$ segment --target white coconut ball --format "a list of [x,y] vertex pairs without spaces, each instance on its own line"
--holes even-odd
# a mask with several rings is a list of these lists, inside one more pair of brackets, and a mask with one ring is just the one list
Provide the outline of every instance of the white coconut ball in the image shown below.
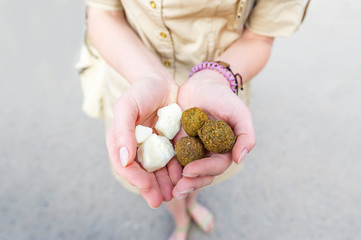
[[153,172],[164,167],[171,160],[175,153],[172,143],[167,138],[163,136],[159,136],[155,134],[153,134],[147,138],[143,144],[137,149],[138,160],[142,165],[148,172]]
[[173,103],[169,105],[158,110],[157,114],[159,118],[155,126],[155,127],[159,134],[168,138],[169,139],[173,139],[175,135],[179,132],[180,128],[180,122],[182,114],[182,111],[180,107],[175,103]]
[[146,127],[147,126],[137,125],[135,129],[135,134],[136,140],[138,145],[142,144],[146,139],[152,135],[152,128]]

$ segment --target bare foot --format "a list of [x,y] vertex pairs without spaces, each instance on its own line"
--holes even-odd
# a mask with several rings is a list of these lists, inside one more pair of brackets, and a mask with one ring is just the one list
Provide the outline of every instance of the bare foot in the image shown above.
[[188,211],[191,217],[198,226],[207,234],[211,232],[211,231],[214,227],[214,218],[212,214],[207,208],[195,201],[193,203],[189,204],[188,205]]

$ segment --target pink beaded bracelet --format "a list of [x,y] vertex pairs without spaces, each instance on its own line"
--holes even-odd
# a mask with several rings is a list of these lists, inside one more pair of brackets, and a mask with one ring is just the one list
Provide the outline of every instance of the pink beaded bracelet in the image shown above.
[[208,69],[213,70],[215,70],[221,74],[229,81],[231,90],[236,94],[238,94],[238,84],[237,77],[239,77],[241,86],[241,90],[243,90],[243,86],[242,77],[239,73],[235,74],[232,71],[229,64],[221,61],[217,61],[213,62],[204,62],[197,65],[192,68],[189,75],[189,78],[193,76],[196,73],[202,70]]

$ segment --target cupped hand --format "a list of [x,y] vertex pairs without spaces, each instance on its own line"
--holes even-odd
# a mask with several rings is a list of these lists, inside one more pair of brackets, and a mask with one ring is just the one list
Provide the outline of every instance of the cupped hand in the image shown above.
[[[190,192],[212,183],[214,177],[221,174],[231,165],[233,161],[238,164],[243,161],[248,152],[250,152],[256,143],[255,136],[251,114],[247,106],[232,91],[226,79],[219,73],[213,70],[202,70],[194,75],[184,84],[180,87],[178,95],[178,103],[183,110],[193,107],[197,107],[206,112],[210,119],[216,119],[225,121],[231,126],[237,138],[236,142],[231,152],[224,154],[220,154],[210,153],[204,158],[193,162],[187,165],[183,170],[183,176],[176,185],[173,190],[173,196],[177,198],[181,198],[186,196]],[[184,129],[175,137],[175,142],[185,135]]]
[[143,169],[139,162],[135,161],[137,145],[135,137],[135,127],[139,124],[150,127],[154,127],[157,117],[157,110],[177,100],[178,86],[172,81],[166,81],[155,78],[148,78],[138,80],[119,98],[114,107],[114,120],[112,125],[107,133],[107,146],[112,165],[116,173],[125,179],[132,185],[138,189],[140,194],[152,208],[158,207],[163,201],[168,201],[173,198],[172,193],[173,188],[180,178],[182,169],[174,158],[163,168],[153,173],[150,173]]

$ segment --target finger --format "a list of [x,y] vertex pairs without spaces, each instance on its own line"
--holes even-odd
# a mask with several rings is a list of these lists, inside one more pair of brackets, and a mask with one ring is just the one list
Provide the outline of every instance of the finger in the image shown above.
[[151,187],[151,177],[150,179],[151,174],[142,169],[137,162],[134,162],[126,168],[123,167],[120,161],[118,152],[115,147],[113,134],[115,133],[110,129],[107,134],[106,141],[108,151],[112,166],[117,174],[125,179],[132,185],[138,188],[139,189],[150,189]]
[[205,186],[210,185],[213,181],[214,177],[212,176],[207,176],[203,177],[191,178],[184,177],[180,180],[174,188],[173,191],[173,196],[178,199],[188,195],[189,193],[198,189]]
[[132,97],[132,95],[126,92],[120,97],[114,106],[113,110],[114,114],[113,130],[114,134],[114,146],[116,151],[118,151],[119,158],[121,162],[123,167],[128,166],[134,159],[136,155],[136,149],[137,145],[135,137],[135,125],[138,115],[138,108],[136,102]]
[[161,204],[163,200],[163,196],[160,190],[158,183],[154,174],[152,174],[151,179],[151,185],[149,189],[140,189],[139,192],[141,196],[145,199],[148,205],[152,208],[158,208]]
[[183,176],[189,177],[192,178],[201,176],[216,176],[222,174],[232,163],[232,157],[230,153],[226,153],[228,154],[214,154],[210,157],[194,161],[186,165],[186,166],[183,171]]
[[111,130],[108,131],[106,141],[110,159],[113,167],[116,173],[117,174],[122,177],[139,190],[140,194],[151,207],[154,208],[158,207],[162,203],[163,197],[160,189],[155,177],[153,173],[150,173],[144,170],[137,162],[133,162],[125,169],[121,164],[118,153],[114,147],[114,140],[113,133],[115,133]]
[[162,194],[164,202],[165,201],[169,201],[173,198],[172,193],[173,188],[173,184],[169,176],[168,171],[166,167],[163,168],[157,171],[155,171],[155,176],[159,186],[160,190]]
[[172,158],[170,162],[167,165],[169,176],[172,182],[172,183],[174,187],[177,183],[182,177],[182,172],[183,170],[181,166],[176,159],[177,158]]
[[[116,170],[117,173],[126,180],[132,185],[138,188],[140,195],[143,197],[150,207],[155,208],[159,207],[163,200],[163,197],[161,189],[154,174],[146,171],[140,166],[138,162],[134,161],[129,166],[125,168],[121,166],[118,167],[118,171]],[[172,192],[173,185],[169,191],[168,196]]]
[[229,119],[229,122],[233,128],[234,132],[237,137],[237,139],[232,151],[232,155],[234,163],[240,164],[245,158],[248,153],[252,150],[256,143],[256,140],[251,113],[247,107],[241,107],[240,105],[239,110],[240,114],[234,114],[232,113]]
[[248,152],[252,150],[256,143],[255,133],[254,130],[251,112],[248,108],[235,94],[229,96],[229,101],[220,103],[217,109],[221,109],[223,110],[218,112],[215,110],[216,116],[220,119],[226,121],[232,128],[237,138],[234,146],[232,152],[232,157],[234,162],[238,164],[242,162],[246,156]]
[[140,167],[139,163],[135,162],[133,162],[126,168],[123,167],[118,165],[119,166],[114,166],[114,168],[117,174],[122,177],[126,180],[132,185],[136,187],[140,190],[149,190],[152,186],[152,173],[149,173]]

